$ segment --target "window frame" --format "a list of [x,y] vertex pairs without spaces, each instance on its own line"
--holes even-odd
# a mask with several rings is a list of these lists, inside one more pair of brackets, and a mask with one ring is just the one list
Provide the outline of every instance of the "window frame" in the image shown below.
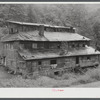
[[85,47],[85,44],[82,44],[82,47]]
[[57,64],[57,60],[55,59],[51,60],[50,61],[50,65]]
[[41,66],[42,65],[42,61],[38,61],[38,65]]
[[87,60],[91,60],[91,57],[89,56],[87,56]]
[[[38,49],[38,44],[36,43],[32,43],[32,49]],[[33,47],[33,45],[34,45],[34,46]]]

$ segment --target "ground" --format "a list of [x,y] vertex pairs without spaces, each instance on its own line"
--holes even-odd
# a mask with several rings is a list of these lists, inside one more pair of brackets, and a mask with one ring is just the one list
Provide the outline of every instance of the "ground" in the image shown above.
[[13,75],[6,72],[8,71],[5,71],[3,67],[0,67],[0,87],[34,87],[32,88],[39,87],[41,88],[46,87],[52,88],[55,87],[53,88],[57,87],[55,88],[61,87],[59,88],[66,87],[100,87],[100,67],[95,69],[92,69],[88,71],[84,74],[83,75],[79,74],[71,73],[67,73],[60,77],[52,78],[45,76],[39,76],[39,75],[35,77],[32,79],[23,79],[21,75]]
[[3,67],[0,66],[0,79],[10,79],[14,77],[14,75],[9,74],[5,71]]
[[[85,88],[89,87],[93,88],[100,87],[100,81],[96,82],[94,82],[86,84],[78,85],[75,86],[77,87],[87,87]],[[73,85],[72,87],[74,87]]]

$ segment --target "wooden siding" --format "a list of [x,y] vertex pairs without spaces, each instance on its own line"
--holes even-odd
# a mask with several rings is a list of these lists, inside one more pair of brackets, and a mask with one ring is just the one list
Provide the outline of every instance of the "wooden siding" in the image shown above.
[[[68,68],[75,68],[77,64],[76,63],[76,57],[69,57],[67,58],[59,58],[55,59],[41,60],[31,61],[27,62],[28,64],[27,63],[27,67],[29,71],[29,72],[33,72],[38,71],[42,72],[42,74],[47,74],[54,70],[60,69],[59,68],[63,70],[63,69]],[[98,62],[99,64],[99,62],[98,58],[99,60],[98,56],[80,56],[79,59],[79,63],[80,67],[91,66],[92,66],[96,63]],[[57,60],[57,64],[52,65],[50,64],[50,60]],[[87,57],[90,57],[90,60],[87,60]],[[38,64],[39,61],[41,61],[41,65]],[[54,66],[56,67],[51,67]]]
[[[55,48],[57,50],[61,50],[68,51],[72,50],[72,51],[76,49],[77,50],[84,49],[86,45],[89,45],[89,42],[33,42],[23,41],[25,42],[20,42],[20,44],[19,44],[21,48],[30,50],[31,51],[36,50],[34,51],[39,51],[48,50],[49,51],[54,50],[55,52]],[[35,48],[31,45],[35,44],[38,46]]]
[[[92,66],[96,63],[99,63],[99,56],[83,56],[84,57],[80,57],[80,63],[81,67],[88,66]],[[87,58],[89,57],[90,59]]]

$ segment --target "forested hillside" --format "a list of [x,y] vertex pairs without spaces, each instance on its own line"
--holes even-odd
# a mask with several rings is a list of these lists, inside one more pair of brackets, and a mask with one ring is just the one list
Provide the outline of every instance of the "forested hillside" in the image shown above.
[[[0,4],[0,27],[4,27],[4,21],[7,20],[23,21],[25,22],[42,23],[50,24],[55,25],[62,25],[64,26],[71,25],[77,28],[77,32],[92,39],[93,39],[93,44],[99,44],[100,26],[99,19],[100,21],[100,9],[99,5],[94,5],[76,4],[31,4],[33,5],[25,4]],[[5,29],[1,29],[5,33],[7,32],[3,30]],[[1,32],[0,35],[2,32],[1,30]]]

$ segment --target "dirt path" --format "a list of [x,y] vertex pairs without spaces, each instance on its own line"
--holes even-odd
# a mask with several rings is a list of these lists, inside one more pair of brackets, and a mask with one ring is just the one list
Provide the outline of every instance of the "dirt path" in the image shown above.
[[4,69],[4,68],[0,66],[0,79],[10,79],[14,77],[15,77],[15,76],[7,73]]

